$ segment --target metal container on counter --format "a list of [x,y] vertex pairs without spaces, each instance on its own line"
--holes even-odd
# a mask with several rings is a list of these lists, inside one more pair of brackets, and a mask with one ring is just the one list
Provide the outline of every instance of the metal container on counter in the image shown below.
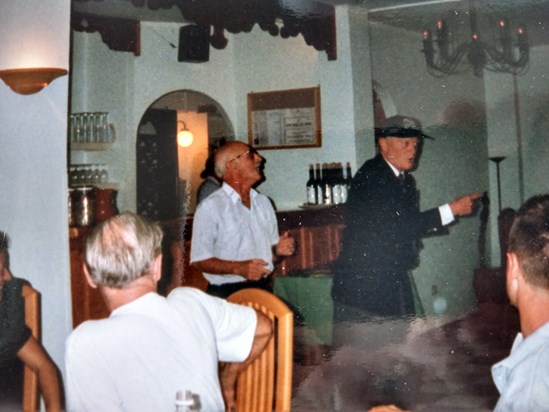
[[91,186],[81,186],[79,187],[73,187],[71,194],[71,218],[73,226],[80,227],[84,227],[93,226],[95,223],[95,187]]

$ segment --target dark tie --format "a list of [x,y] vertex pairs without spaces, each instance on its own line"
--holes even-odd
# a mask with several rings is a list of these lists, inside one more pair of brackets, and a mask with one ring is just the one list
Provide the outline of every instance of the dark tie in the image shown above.
[[398,181],[400,182],[404,182],[404,175],[405,174],[401,173],[397,176]]

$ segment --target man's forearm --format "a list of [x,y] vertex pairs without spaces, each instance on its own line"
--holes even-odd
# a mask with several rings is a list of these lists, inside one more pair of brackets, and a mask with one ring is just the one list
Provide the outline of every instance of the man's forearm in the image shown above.
[[256,311],[257,319],[256,329],[254,338],[250,352],[246,360],[240,363],[225,363],[221,365],[220,374],[220,380],[224,399],[226,404],[227,410],[233,410],[235,399],[235,387],[238,376],[244,370],[262,353],[273,334],[273,328],[271,320],[265,315]]
[[225,274],[231,274],[243,276],[246,279],[255,281],[260,279],[271,272],[267,262],[262,259],[251,259],[243,261],[229,261],[216,258],[211,258],[192,263],[194,268],[206,273],[222,275]]
[[216,258],[210,258],[204,260],[192,263],[193,267],[202,272],[214,274],[239,274],[239,267],[242,263],[238,261],[232,261],[224,260]]

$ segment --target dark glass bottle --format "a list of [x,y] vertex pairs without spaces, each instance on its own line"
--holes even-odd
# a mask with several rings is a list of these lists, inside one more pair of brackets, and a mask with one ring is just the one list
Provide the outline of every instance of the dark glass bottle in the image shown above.
[[345,180],[343,175],[343,171],[342,164],[338,162],[333,164],[333,172],[332,170],[333,175],[332,186],[333,204],[339,204],[343,203],[343,199],[345,188]]
[[331,165],[327,163],[323,163],[322,168],[322,177],[323,199],[323,204],[328,205],[333,205],[332,180]]
[[352,177],[351,167],[350,162],[346,162],[346,172],[344,188],[344,193],[342,197],[343,203],[347,202],[349,192],[351,187]]
[[316,195],[316,204],[322,204],[323,202],[323,191],[322,178],[321,167],[320,163],[316,163],[315,166],[315,173]]
[[317,202],[317,188],[313,164],[309,164],[309,178],[306,183],[307,203],[309,205],[315,205]]

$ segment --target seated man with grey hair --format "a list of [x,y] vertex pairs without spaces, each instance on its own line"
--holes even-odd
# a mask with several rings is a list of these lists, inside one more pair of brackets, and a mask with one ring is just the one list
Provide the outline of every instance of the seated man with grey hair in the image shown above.
[[[99,289],[111,313],[109,318],[84,322],[69,335],[66,344],[66,379],[67,407],[69,411],[169,411],[175,409],[176,394],[180,391],[191,391],[202,411],[220,411],[234,406],[234,386],[238,375],[264,348],[272,333],[272,325],[267,317],[251,308],[233,304],[221,299],[209,296],[194,288],[176,288],[166,298],[156,293],[156,287],[161,275],[161,249],[162,231],[158,224],[153,224],[133,213],[125,212],[100,224],[87,238],[84,251],[85,264],[84,273],[90,286]],[[226,362],[219,373],[219,362]]]

